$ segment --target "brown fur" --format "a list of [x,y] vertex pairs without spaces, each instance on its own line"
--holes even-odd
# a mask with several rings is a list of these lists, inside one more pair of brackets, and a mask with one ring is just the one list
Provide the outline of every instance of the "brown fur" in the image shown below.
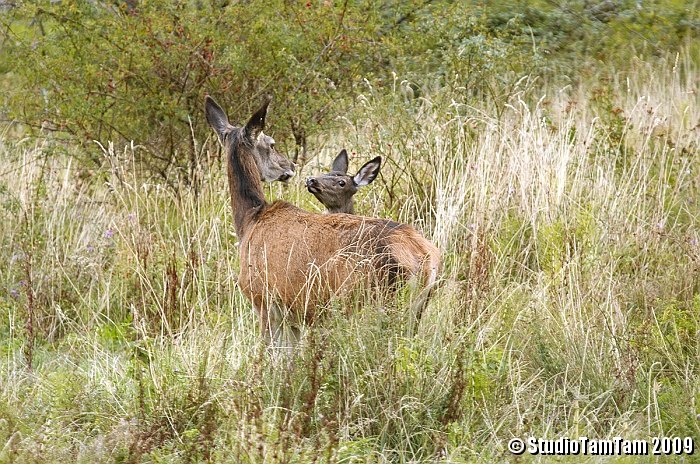
[[324,215],[307,212],[283,201],[270,204],[265,201],[252,153],[258,133],[262,130],[268,102],[253,116],[245,128],[216,129],[227,125],[217,119],[226,117],[213,100],[207,97],[206,106],[209,121],[226,146],[229,163],[228,176],[235,227],[240,243],[240,288],[253,304],[260,317],[261,332],[267,340],[278,339],[284,319],[294,325],[313,322],[318,307],[335,295],[341,294],[370,279],[386,283],[401,277],[418,281],[421,288],[433,287],[440,269],[440,251],[410,226],[387,220],[342,214]]

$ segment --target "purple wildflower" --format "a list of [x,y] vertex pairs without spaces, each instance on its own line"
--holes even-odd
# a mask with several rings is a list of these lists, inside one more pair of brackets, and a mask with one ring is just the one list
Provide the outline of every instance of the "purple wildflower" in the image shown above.
[[11,288],[10,293],[14,298],[19,298],[19,292],[16,290]]
[[105,233],[105,237],[107,238],[111,238],[114,234],[114,233],[111,229],[107,229],[107,231]]

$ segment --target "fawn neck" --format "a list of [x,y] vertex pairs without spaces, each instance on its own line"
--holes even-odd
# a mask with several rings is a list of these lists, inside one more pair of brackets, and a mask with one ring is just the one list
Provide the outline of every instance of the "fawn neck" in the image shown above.
[[351,197],[350,201],[346,202],[344,205],[337,207],[333,208],[327,207],[325,211],[329,214],[342,213],[353,214],[354,216],[354,202]]

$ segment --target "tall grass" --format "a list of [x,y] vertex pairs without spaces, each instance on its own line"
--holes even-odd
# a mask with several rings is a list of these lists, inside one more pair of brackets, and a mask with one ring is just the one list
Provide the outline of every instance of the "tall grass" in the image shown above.
[[136,147],[104,147],[113,169],[98,173],[75,169],[68,158],[52,155],[53,145],[3,136],[0,148],[0,305],[1,309],[0,460],[6,462],[293,462],[510,461],[506,444],[511,437],[648,439],[659,436],[700,436],[696,402],[700,395],[698,336],[700,328],[698,198],[700,118],[697,69],[680,60],[660,66],[634,62],[632,73],[592,77],[588,83],[562,89],[525,81],[500,107],[473,107],[457,91],[410,99],[399,80],[390,92],[367,88],[340,133],[327,135],[316,164],[305,166],[293,186],[267,185],[268,198],[285,198],[310,210],[319,209],[298,180],[329,161],[344,146],[357,153],[350,161],[356,167],[380,153],[386,160],[374,188],[359,192],[358,212],[410,222],[442,248],[445,266],[440,287],[425,312],[417,336],[410,335],[405,301],[358,294],[329,304],[319,325],[306,330],[303,342],[288,358],[262,346],[253,310],[236,286],[237,252],[223,170],[215,161],[202,169],[202,189],[177,191],[138,178],[129,162]]

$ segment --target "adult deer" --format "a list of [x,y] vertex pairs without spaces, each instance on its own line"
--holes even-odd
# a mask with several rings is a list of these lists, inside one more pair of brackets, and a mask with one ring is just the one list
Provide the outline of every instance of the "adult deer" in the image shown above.
[[270,99],[269,97],[243,128],[231,126],[223,109],[208,95],[205,100],[206,118],[225,147],[228,164],[228,180],[235,227],[240,246],[240,270],[238,285],[258,313],[261,333],[267,342],[280,342],[284,321],[292,327],[294,336],[298,338],[300,325],[314,321],[319,306],[331,298],[365,282],[391,284],[403,277],[424,289],[429,289],[437,281],[440,265],[440,251],[410,226],[383,219],[368,218],[345,214],[322,215],[305,211],[282,200],[269,204],[264,197],[259,170],[255,160],[255,150],[269,150],[260,140]]
[[[295,174],[295,164],[275,148],[275,140],[271,137],[264,134],[261,130],[257,135],[254,146],[251,152],[257,166],[259,173],[260,180],[263,182],[281,181],[287,183]],[[225,131],[230,131],[235,128],[226,121],[226,126],[221,129]]]
[[360,187],[367,185],[375,179],[379,172],[381,165],[381,157],[378,156],[363,165],[355,176],[347,175],[348,165],[347,151],[343,149],[333,162],[331,172],[315,177],[306,178],[306,189],[315,196],[326,208],[326,213],[343,213],[354,214],[354,202],[353,197]]

